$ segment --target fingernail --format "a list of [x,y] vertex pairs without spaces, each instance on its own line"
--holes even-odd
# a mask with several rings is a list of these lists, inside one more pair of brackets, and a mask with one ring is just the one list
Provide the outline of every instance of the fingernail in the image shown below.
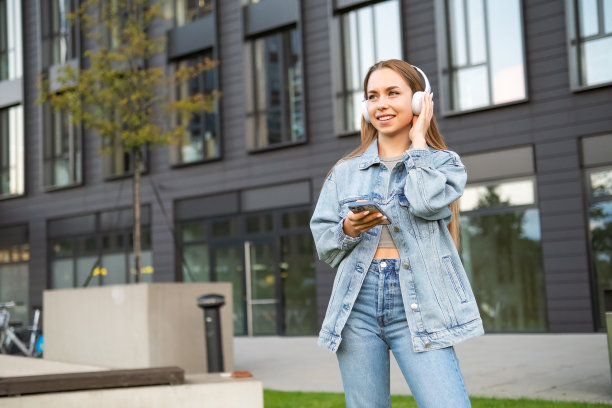
[[377,216],[378,217],[382,217],[382,214],[379,213]]
[[369,211],[365,211],[364,214],[364,215],[368,215],[369,213]]

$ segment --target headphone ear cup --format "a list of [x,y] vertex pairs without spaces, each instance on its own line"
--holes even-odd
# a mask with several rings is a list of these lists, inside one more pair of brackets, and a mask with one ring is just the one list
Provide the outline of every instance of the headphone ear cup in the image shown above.
[[362,114],[364,119],[367,123],[371,123],[368,111],[368,100],[364,100],[361,102],[361,106]]
[[412,111],[414,115],[419,115],[421,111],[422,104],[422,100],[426,93],[422,91],[418,91],[414,93],[412,100]]

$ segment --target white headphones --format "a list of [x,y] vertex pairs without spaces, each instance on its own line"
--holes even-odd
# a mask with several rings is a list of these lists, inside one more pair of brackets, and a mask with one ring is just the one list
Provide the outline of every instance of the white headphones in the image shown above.
[[[412,65],[421,75],[425,81],[425,91],[418,91],[413,94],[412,103],[412,111],[414,115],[420,114],[422,106],[422,100],[425,94],[430,94],[431,90],[429,82],[427,77],[422,70],[417,67]],[[366,99],[361,102],[362,114],[366,122],[371,123],[368,111],[368,100]]]

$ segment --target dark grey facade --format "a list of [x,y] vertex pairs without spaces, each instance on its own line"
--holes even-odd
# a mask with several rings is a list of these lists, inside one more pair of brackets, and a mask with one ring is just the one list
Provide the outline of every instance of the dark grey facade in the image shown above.
[[[219,157],[185,166],[172,165],[168,147],[150,149],[148,171],[142,178],[142,202],[150,208],[150,241],[154,281],[182,281],[180,245],[174,242],[171,227],[179,231],[180,220],[191,219],[177,208],[189,208],[188,201],[221,194],[236,195],[234,214],[243,215],[250,212],[280,211],[284,208],[313,208],[326,172],[341,157],[359,144],[358,133],[336,131],[334,121],[334,66],[342,56],[334,28],[341,12],[379,2],[318,0],[285,1],[265,0],[245,6],[238,0],[218,0],[200,28],[196,19],[190,32],[181,32],[169,22],[158,30],[170,30],[170,51],[155,62],[171,66],[179,56],[212,49],[212,56],[220,61],[217,83],[223,95],[218,110]],[[568,39],[568,1],[521,1],[526,96],[521,101],[462,112],[435,113],[448,147],[467,157],[466,164],[479,163],[478,154],[499,153],[503,158],[505,149],[530,147],[532,162],[527,161],[525,172],[510,172],[512,176],[530,176],[535,180],[536,198],[532,207],[538,211],[545,326],[535,331],[566,332],[588,332],[598,330],[598,284],[589,226],[588,169],[589,157],[584,157],[584,138],[612,135],[612,83],[583,88],[572,86]],[[37,80],[42,71],[41,14],[39,0],[22,0],[23,63],[22,87],[11,86],[17,98],[0,95],[0,102],[22,100],[24,121],[25,193],[0,200],[0,228],[27,227],[28,259],[28,306],[42,304],[42,291],[52,287],[50,225],[54,220],[130,207],[131,201],[131,177],[108,179],[103,173],[103,161],[98,152],[99,140],[83,131],[82,181],[68,188],[50,189],[43,187],[43,107],[34,103],[38,95]],[[301,43],[301,110],[304,138],[263,149],[249,149],[247,142],[247,76],[252,74],[244,51],[254,36],[273,32],[279,28],[295,27]],[[444,2],[400,0],[402,57],[426,71],[437,100],[449,97],[440,89],[444,76],[439,56],[445,46],[439,31],[447,22],[437,20]],[[335,275],[329,267],[316,260],[315,289],[316,318],[321,322]],[[612,148],[605,156],[594,163],[603,168],[612,165]],[[284,11],[277,16],[261,9],[273,10],[279,7]],[[214,217],[224,212],[212,212],[193,217]],[[611,147],[604,137],[599,152]],[[209,33],[200,44],[197,36]],[[279,330],[279,334],[291,334],[291,330]]]

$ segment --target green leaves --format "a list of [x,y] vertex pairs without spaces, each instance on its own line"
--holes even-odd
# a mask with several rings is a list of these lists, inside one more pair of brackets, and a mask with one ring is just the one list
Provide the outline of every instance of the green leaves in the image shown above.
[[164,18],[162,2],[154,0],[83,0],[78,11],[69,16],[71,24],[79,23],[94,46],[84,52],[81,67],[76,68],[68,64],[58,69],[56,78],[41,77],[39,85],[40,95],[38,103],[49,102],[55,110],[69,111],[72,121],[97,134],[104,140],[121,140],[126,148],[136,148],[144,144],[170,144],[186,132],[183,126],[174,126],[176,115],[191,115],[214,111],[221,94],[217,90],[206,95],[198,94],[174,101],[169,91],[217,66],[217,62],[207,59],[185,69],[179,69],[173,74],[167,74],[162,66],[154,66],[155,57],[165,52],[165,37],[151,37],[151,24]]

